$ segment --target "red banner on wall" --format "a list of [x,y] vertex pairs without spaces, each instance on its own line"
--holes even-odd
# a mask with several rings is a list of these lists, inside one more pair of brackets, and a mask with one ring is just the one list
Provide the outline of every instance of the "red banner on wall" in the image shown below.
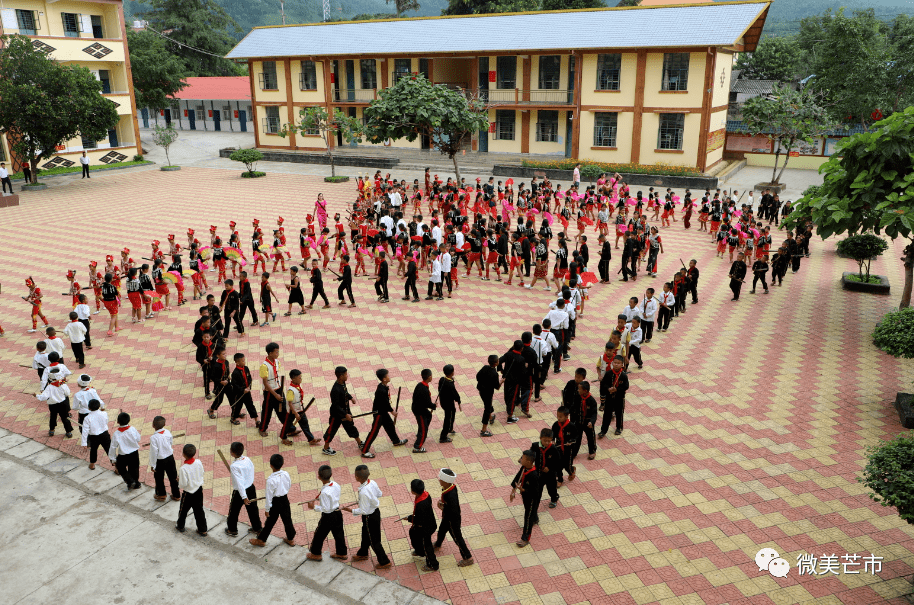
[[490,121],[488,133],[492,133],[496,132],[496,124],[495,122],[491,122]]
[[213,115],[213,114],[212,110],[208,110],[208,117],[212,117]]
[[234,113],[234,117],[237,119],[239,116],[239,114],[238,110],[235,110]]
[[164,110],[160,110],[160,116],[164,116]]
[[330,82],[331,84],[335,83],[335,75],[336,74],[332,73],[330,75]]
[[183,114],[185,118],[186,117],[188,116],[188,110],[184,109],[186,110],[183,110]]
[[489,82],[496,82],[496,71],[492,70],[488,72],[489,78]]

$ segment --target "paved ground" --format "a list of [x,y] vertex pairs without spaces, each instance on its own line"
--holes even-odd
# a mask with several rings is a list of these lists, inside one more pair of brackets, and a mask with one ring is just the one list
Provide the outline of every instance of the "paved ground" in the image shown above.
[[[464,404],[453,444],[430,443],[425,457],[392,447],[382,435],[369,468],[383,490],[384,540],[396,566],[381,576],[451,603],[613,603],[905,603],[914,561],[914,531],[891,511],[871,502],[857,480],[867,446],[901,432],[891,401],[914,380],[914,367],[881,354],[870,343],[871,326],[896,303],[902,278],[898,245],[874,263],[873,270],[890,278],[894,294],[883,298],[841,291],[837,279],[854,264],[834,255],[834,241],[813,243],[813,256],[770,295],[746,295],[732,304],[725,277],[728,263],[716,259],[707,237],[678,223],[665,230],[660,276],[669,276],[683,259],[696,258],[702,271],[701,302],[645,347],[645,370],[633,372],[625,434],[602,439],[596,461],[580,463],[579,478],[563,489],[559,508],[541,510],[530,548],[516,548],[522,507],[507,500],[518,456],[552,420],[562,385],[571,375],[550,376],[543,402],[533,406],[534,419],[506,426],[502,410],[489,441],[477,437],[481,407],[472,378],[488,353],[502,353],[516,336],[544,316],[549,294],[463,278],[455,298],[435,304],[375,303],[370,279],[356,280],[357,309],[334,309],[291,318],[229,341],[229,351],[243,350],[256,363],[268,341],[280,342],[284,367],[302,369],[307,392],[319,398],[311,422],[315,432],[324,430],[333,366],[348,365],[358,409],[368,409],[377,366],[390,368],[395,386],[414,387],[419,369],[454,363]],[[88,261],[129,246],[135,259],[146,254],[151,239],[237,220],[245,242],[254,216],[269,227],[280,214],[293,234],[321,190],[338,211],[353,197],[351,185],[328,185],[313,177],[278,173],[250,182],[229,171],[187,168],[176,174],[149,170],[105,174],[25,195],[21,207],[1,210],[0,251],[6,260],[0,309],[7,336],[0,341],[0,427],[76,456],[85,456],[74,440],[46,436],[46,407],[29,396],[36,384],[28,363],[36,338],[30,334],[22,280],[32,274],[47,294],[46,311],[58,326],[68,310],[64,272],[73,267],[83,275]],[[250,423],[234,428],[225,417],[210,421],[188,340],[195,312],[191,304],[136,328],[128,324],[114,339],[103,338],[105,314],[95,318],[96,348],[90,353],[88,370],[109,407],[128,410],[145,435],[157,413],[199,447],[207,472],[205,505],[223,515],[228,507],[229,479],[214,450],[243,439],[261,474],[271,453],[283,452],[293,479],[293,502],[317,491],[316,465],[331,462],[348,498],[353,494],[352,468],[362,462],[351,439],[335,442],[340,454],[329,459],[300,441],[293,447],[280,446],[275,433],[262,440]],[[456,548],[448,540],[442,552],[440,573],[420,573],[398,518],[412,510],[407,485],[415,477],[432,480],[445,464],[458,472],[465,533],[478,565],[458,569]],[[609,319],[646,285],[643,279],[593,288],[568,367],[593,366],[608,335]],[[879,573],[830,573],[798,575],[798,556],[881,556]],[[753,559],[762,546],[776,549],[792,568],[783,579],[759,570]],[[310,536],[318,514],[297,509],[293,516],[303,539]],[[56,241],[52,254],[23,250],[22,233],[37,242]],[[397,424],[403,436],[414,436],[414,421],[404,415]],[[346,520],[350,549],[357,540],[358,523]]]

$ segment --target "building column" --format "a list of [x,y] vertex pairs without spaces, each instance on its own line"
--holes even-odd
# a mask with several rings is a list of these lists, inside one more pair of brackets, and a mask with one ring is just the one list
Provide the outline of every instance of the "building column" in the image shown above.
[[576,158],[580,157],[581,118],[582,90],[583,54],[579,52],[573,53],[575,65],[574,84],[574,116],[572,122],[572,157]]
[[705,56],[704,87],[702,91],[702,104],[701,123],[699,131],[697,166],[700,171],[705,172],[707,165],[707,147],[710,128],[711,107],[713,100],[713,80],[716,69],[716,59],[717,55],[716,48],[709,47]]
[[640,156],[642,133],[643,110],[644,106],[645,86],[646,59],[647,51],[643,49],[638,51],[637,58],[635,98],[634,102],[633,121],[631,162],[636,164],[640,162]]
[[[325,58],[323,61],[324,81],[325,99],[326,109],[329,116],[332,116],[334,109],[332,105],[331,63],[330,58]],[[331,134],[328,133],[327,139],[328,149],[332,150],[335,145],[335,137]]]
[[[285,82],[287,97],[286,101],[288,122],[294,125],[296,121],[294,113],[293,96],[291,70],[291,59],[285,59],[284,62],[285,78]],[[291,128],[289,137],[290,141],[290,149],[297,149],[295,130]]]
[[255,81],[252,62],[248,61],[249,78],[251,90],[251,108],[253,127],[255,138],[255,147],[260,147],[261,145],[259,134],[259,126],[256,113],[257,102]]
[[521,115],[521,153],[530,153],[530,135],[529,131],[531,112],[531,110],[520,111]]

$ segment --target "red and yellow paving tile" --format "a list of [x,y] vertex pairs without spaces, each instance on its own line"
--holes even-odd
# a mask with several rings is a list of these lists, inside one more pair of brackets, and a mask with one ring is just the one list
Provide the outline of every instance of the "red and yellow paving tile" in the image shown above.
[[[566,369],[594,367],[620,308],[694,257],[701,271],[699,302],[644,348],[645,369],[632,371],[624,435],[602,438],[595,461],[578,460],[579,478],[563,487],[558,508],[543,507],[529,547],[517,548],[523,506],[508,499],[519,456],[552,422],[568,372],[550,374],[542,402],[532,405],[534,418],[507,426],[501,401],[492,439],[478,438],[482,405],[475,389],[475,374],[490,353],[502,354],[511,342],[545,315],[550,294],[462,277],[453,299],[413,305],[399,300],[402,281],[391,279],[391,304],[376,303],[371,279],[355,279],[356,309],[316,310],[230,336],[229,356],[239,350],[257,367],[268,341],[280,343],[282,368],[302,370],[306,394],[318,397],[308,416],[315,435],[325,428],[334,366],[347,365],[357,410],[369,411],[378,366],[390,369],[394,387],[403,387],[398,432],[411,440],[417,430],[409,412],[409,396],[422,368],[432,368],[435,385],[445,363],[453,363],[463,403],[452,444],[437,444],[440,414],[431,427],[427,454],[415,455],[380,436],[368,467],[383,490],[384,544],[395,564],[384,576],[453,604],[665,604],[906,603],[914,559],[914,532],[894,512],[871,501],[858,481],[867,446],[902,432],[891,401],[914,380],[912,365],[887,356],[870,344],[872,327],[897,301],[898,293],[885,297],[843,292],[837,280],[853,263],[836,256],[833,242],[812,241],[812,257],[780,287],[732,302],[726,275],[730,263],[717,259],[708,236],[677,222],[665,230],[659,277],[592,287]],[[0,425],[74,455],[86,456],[76,439],[47,436],[47,407],[32,397],[38,382],[28,365],[34,351],[24,279],[33,275],[45,294],[44,310],[55,326],[62,326],[70,309],[65,272],[72,267],[85,283],[87,263],[128,246],[134,259],[147,255],[150,241],[193,228],[204,236],[213,223],[225,234],[229,220],[236,220],[246,249],[252,218],[269,228],[283,215],[291,246],[319,191],[327,196],[333,213],[353,200],[353,184],[328,185],[316,177],[276,174],[250,181],[224,170],[188,169],[172,174],[152,170],[103,175],[23,196],[22,206],[0,210],[0,251],[3,261],[2,319]],[[346,502],[354,500],[353,468],[362,462],[354,441],[343,436],[332,459],[300,439],[292,446],[280,445],[275,429],[263,439],[249,421],[232,427],[225,411],[211,421],[190,339],[197,303],[193,302],[136,327],[124,312],[121,332],[106,339],[107,313],[92,317],[95,346],[87,355],[87,371],[110,409],[130,411],[133,424],[148,436],[154,415],[166,416],[171,431],[187,433],[175,443],[196,443],[207,471],[205,504],[225,514],[231,493],[228,474],[215,452],[242,440],[258,470],[257,487],[263,489],[270,454],[282,453],[293,482],[291,501],[300,502],[318,492],[317,466],[331,463]],[[448,539],[440,553],[441,571],[425,574],[410,553],[406,524],[396,520],[412,510],[408,482],[424,478],[436,497],[438,468],[456,470],[463,508],[463,530],[477,564],[459,569],[457,548]],[[874,574],[861,563],[833,573],[821,560],[831,555],[881,556],[881,570]],[[792,567],[786,577],[774,577],[754,562],[757,550],[773,547]],[[900,247],[895,244],[873,267],[901,288]],[[319,514],[296,507],[293,514],[301,540],[309,540]],[[799,555],[819,557],[818,574],[798,574]],[[360,524],[349,517],[345,528],[351,553],[358,545]],[[274,277],[273,286],[288,282],[288,273]],[[591,259],[598,254],[592,233]],[[140,479],[153,482],[146,467]]]

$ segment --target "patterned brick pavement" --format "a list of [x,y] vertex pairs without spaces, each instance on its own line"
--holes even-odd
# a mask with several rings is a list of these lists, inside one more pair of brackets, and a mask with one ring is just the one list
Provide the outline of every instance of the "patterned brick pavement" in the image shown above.
[[[384,538],[396,566],[382,575],[455,604],[519,603],[666,604],[906,603],[914,557],[914,532],[890,510],[871,502],[857,481],[866,446],[901,432],[892,404],[896,390],[910,390],[914,368],[874,349],[869,335],[875,322],[896,303],[902,279],[898,245],[874,263],[874,272],[889,276],[895,290],[890,298],[842,292],[837,279],[854,264],[835,255],[833,242],[813,241],[813,257],[769,295],[749,295],[732,304],[726,280],[727,261],[716,260],[709,239],[676,223],[665,231],[660,276],[673,273],[681,259],[697,258],[701,269],[700,302],[644,348],[645,370],[632,372],[625,434],[602,439],[596,460],[579,462],[578,480],[566,484],[558,509],[543,508],[529,548],[517,549],[522,505],[507,501],[518,456],[552,420],[567,373],[550,377],[542,403],[533,404],[534,418],[505,426],[503,410],[488,441],[477,437],[482,406],[475,390],[475,373],[489,353],[503,353],[510,342],[544,316],[549,294],[464,278],[454,298],[441,303],[378,305],[369,279],[356,279],[357,309],[316,310],[303,317],[282,318],[268,328],[248,328],[247,338],[229,340],[229,354],[239,350],[256,366],[268,341],[280,342],[284,369],[301,369],[307,391],[319,399],[309,414],[315,434],[324,429],[334,365],[348,365],[358,409],[369,410],[376,367],[388,367],[407,400],[421,368],[454,364],[464,403],[453,444],[441,445],[430,438],[428,455],[393,448],[382,434],[369,467],[383,490]],[[0,210],[0,253],[3,259],[2,316],[0,426],[80,456],[78,441],[46,436],[47,407],[30,397],[36,382],[28,364],[37,338],[25,332],[30,326],[23,279],[33,274],[46,296],[45,312],[59,327],[67,310],[65,269],[75,268],[84,282],[87,262],[129,246],[135,259],[148,253],[150,241],[175,233],[238,221],[245,245],[252,217],[271,227],[281,214],[292,239],[320,190],[338,211],[353,197],[351,185],[327,185],[315,177],[275,174],[251,182],[223,170],[187,169],[177,173],[114,173],[23,196],[23,206]],[[170,428],[198,446],[207,471],[206,504],[224,514],[229,500],[229,477],[214,451],[234,440],[244,440],[259,472],[257,486],[262,489],[268,456],[278,451],[286,457],[294,503],[317,492],[316,466],[329,461],[344,487],[343,501],[354,501],[352,469],[362,461],[352,440],[337,441],[338,456],[329,459],[300,440],[292,448],[280,445],[275,430],[264,440],[250,424],[234,427],[225,415],[210,421],[189,339],[196,307],[189,305],[136,327],[128,323],[115,338],[104,338],[105,311],[93,319],[97,346],[87,355],[88,371],[109,408],[128,410],[144,435],[150,434],[153,415],[167,416]],[[433,483],[439,467],[447,465],[459,473],[464,530],[478,565],[458,569],[456,547],[448,540],[440,554],[441,572],[423,574],[410,554],[405,524],[395,521],[412,510],[407,484],[417,476]],[[593,367],[617,312],[629,297],[662,280],[642,277],[635,283],[594,287],[567,366]],[[797,575],[797,556],[872,554],[884,559],[880,573]],[[755,552],[763,546],[776,549],[792,568],[786,578],[774,578],[754,564]],[[298,508],[293,513],[301,538],[309,539],[318,515]],[[357,547],[359,524],[347,518],[349,549]],[[413,420],[404,413],[397,425],[402,435],[414,436]],[[145,468],[140,479],[152,483]]]

